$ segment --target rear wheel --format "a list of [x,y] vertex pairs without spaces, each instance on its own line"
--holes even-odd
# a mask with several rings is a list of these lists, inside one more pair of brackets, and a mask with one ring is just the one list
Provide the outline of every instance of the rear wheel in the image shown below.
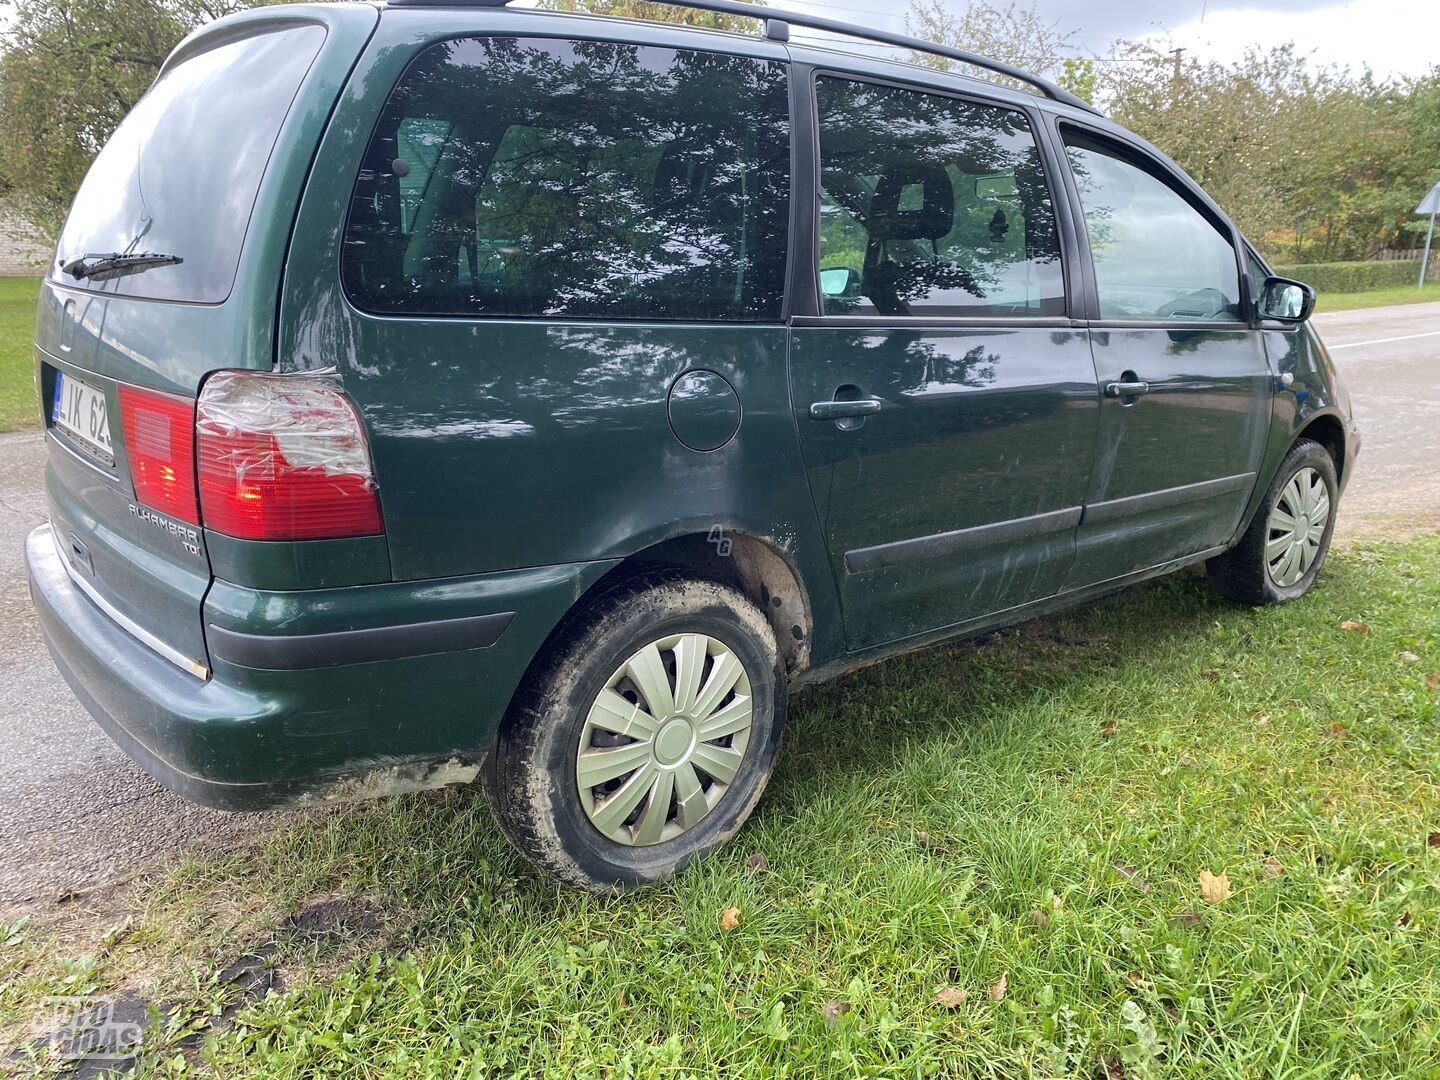
[[776,640],[766,618],[740,592],[716,583],[666,574],[622,586],[606,594],[562,639],[532,675],[503,726],[488,769],[487,790],[501,830],[517,848],[543,870],[565,882],[598,891],[616,891],[663,880],[729,838],[749,816],[772,771],[783,723],[784,690]]
[[1323,565],[1332,536],[1338,502],[1338,485],[1333,459],[1321,444],[1302,438],[1287,454],[1244,536],[1233,549],[1207,563],[1207,578],[1219,593],[1235,601],[1256,605],[1284,602],[1301,597],[1311,588]]

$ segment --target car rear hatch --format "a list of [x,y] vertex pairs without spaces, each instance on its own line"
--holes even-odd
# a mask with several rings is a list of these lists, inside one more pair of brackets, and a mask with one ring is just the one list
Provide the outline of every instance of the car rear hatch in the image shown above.
[[36,334],[36,374],[48,446],[46,482],[55,537],[75,583],[99,606],[152,647],[200,678],[209,674],[201,609],[211,578],[210,543],[199,518],[194,448],[195,398],[208,374],[221,369],[270,370],[275,364],[276,302],[294,212],[322,127],[379,15],[368,4],[263,9],[222,20],[190,37],[171,55],[156,82],[102,150],[77,195],[41,293]]

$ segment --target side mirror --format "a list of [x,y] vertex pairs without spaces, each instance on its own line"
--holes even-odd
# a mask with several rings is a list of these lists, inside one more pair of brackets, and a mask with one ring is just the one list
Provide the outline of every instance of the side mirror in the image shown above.
[[1302,323],[1310,317],[1315,307],[1316,295],[1313,289],[1304,283],[1272,276],[1266,279],[1261,287],[1257,301],[1258,312],[1261,318],[1290,323]]
[[853,298],[858,296],[861,282],[860,272],[848,267],[820,269],[819,276],[820,291],[824,298]]

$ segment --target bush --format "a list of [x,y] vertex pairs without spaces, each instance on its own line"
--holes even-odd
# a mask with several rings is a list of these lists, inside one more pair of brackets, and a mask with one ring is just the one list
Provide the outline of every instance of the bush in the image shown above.
[[1418,276],[1420,263],[1418,259],[1412,260],[1341,262],[1313,264],[1301,264],[1273,267],[1276,275],[1300,281],[1310,285],[1319,293],[1349,293],[1414,284]]

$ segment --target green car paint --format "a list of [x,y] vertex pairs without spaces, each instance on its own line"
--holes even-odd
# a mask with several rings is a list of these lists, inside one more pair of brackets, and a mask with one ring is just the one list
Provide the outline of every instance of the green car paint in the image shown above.
[[[383,511],[384,535],[293,542],[244,540],[167,520],[136,500],[125,440],[101,469],[48,426],[50,522],[26,544],[34,599],[52,655],[74,691],[124,748],[165,783],[199,800],[236,810],[389,793],[473,779],[521,682],[556,630],[604,582],[638,564],[677,563],[737,580],[764,607],[782,642],[792,687],[931,641],[983,631],[1216,554],[1241,535],[1287,448],[1305,431],[1332,447],[1346,480],[1358,443],[1347,402],[1312,328],[1271,322],[1172,323],[1100,319],[1078,202],[1063,175],[1059,117],[1174,167],[1120,128],[1067,106],[948,74],[770,40],[519,10],[355,5],[272,7],[223,19],[182,44],[166,71],[221,43],[306,26],[323,32],[264,163],[231,285],[222,299],[192,302],[127,294],[122,285],[78,283],[53,270],[42,289],[35,347],[41,402],[49,403],[60,373],[100,388],[116,417],[121,383],[193,398],[207,374],[222,369],[335,374],[365,424]],[[779,317],[740,322],[368,312],[346,288],[343,243],[361,162],[392,92],[425,48],[465,36],[606,41],[788,65],[793,140],[785,300]],[[815,72],[1000,105],[1034,131],[1049,183],[1067,299],[1041,318],[826,314],[817,281]],[[988,170],[973,195],[1001,206],[1017,196],[1012,174]],[[1143,399],[1105,394],[1133,372],[1150,383]],[[153,167],[182,170],[191,147],[169,146]]]

